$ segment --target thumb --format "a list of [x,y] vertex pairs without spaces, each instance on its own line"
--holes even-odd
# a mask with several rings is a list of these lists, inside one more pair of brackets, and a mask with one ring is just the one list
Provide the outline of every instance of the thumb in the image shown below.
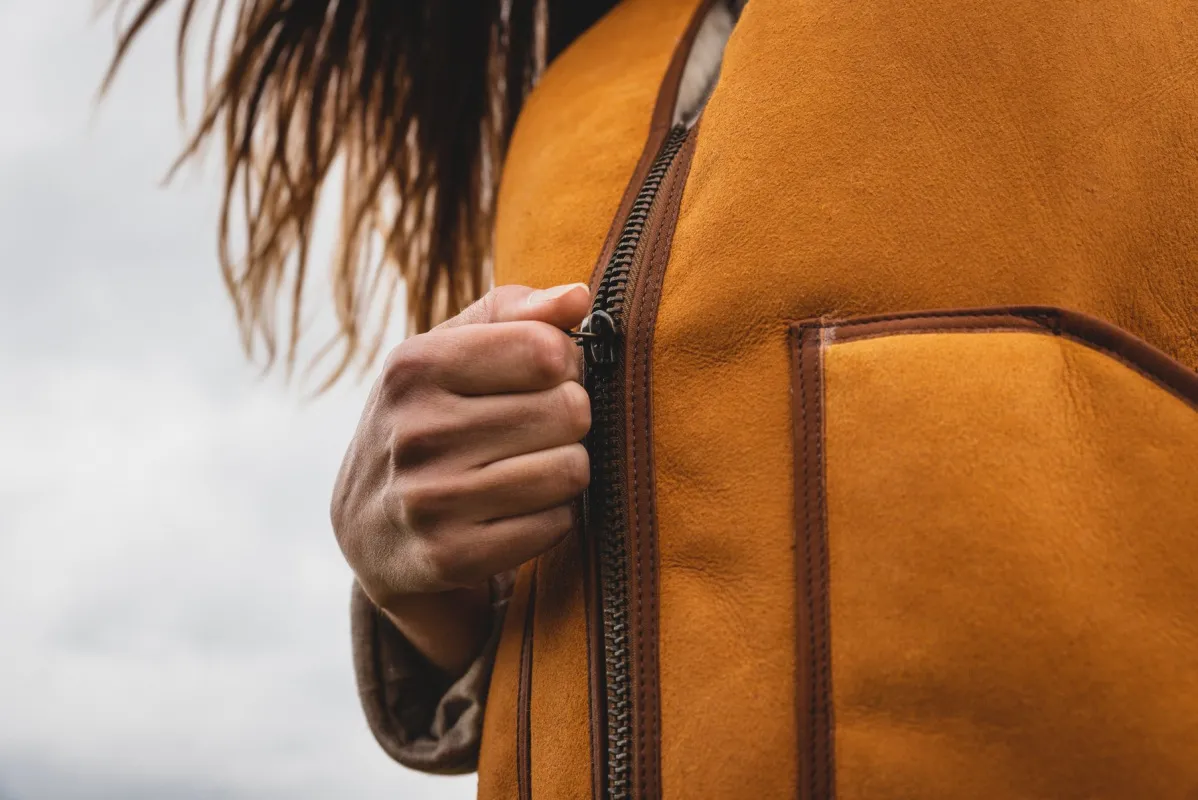
[[577,283],[536,290],[526,286],[508,285],[494,288],[485,296],[439,327],[448,328],[471,324],[525,321],[538,321],[547,323],[563,330],[573,329],[585,318],[590,308],[591,299],[588,284]]

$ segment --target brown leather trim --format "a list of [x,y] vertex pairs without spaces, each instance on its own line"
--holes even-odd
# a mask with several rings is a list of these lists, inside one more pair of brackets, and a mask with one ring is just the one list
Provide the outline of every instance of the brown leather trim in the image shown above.
[[795,510],[796,626],[796,717],[798,737],[798,800],[833,800],[835,783],[831,675],[830,617],[828,584],[829,578],[823,445],[823,331],[819,322],[796,324],[790,329],[795,462],[794,481]]
[[597,290],[599,281],[610,258],[619,234],[650,168],[665,141],[671,125],[683,73],[695,38],[715,0],[701,0],[693,14],[675,48],[659,89],[651,118],[649,134],[639,159],[627,185],[591,275],[590,283],[592,294]]
[[830,339],[840,342],[895,335],[957,331],[970,332],[1022,331],[1060,336],[1099,351],[1119,361],[1191,405],[1198,408],[1198,372],[1182,364],[1167,354],[1119,327],[1083,313],[1053,307],[1014,306],[990,308],[942,310],[864,317],[842,321],[824,321]]
[[538,562],[533,564],[529,586],[522,641],[518,691],[517,726],[517,775],[518,793],[520,800],[531,800],[532,795],[531,776],[531,703],[534,626],[537,588]]
[[667,173],[648,219],[629,283],[634,288],[627,312],[625,407],[627,411],[626,459],[626,495],[629,499],[630,615],[634,696],[633,734],[634,750],[632,784],[635,798],[659,798],[661,794],[661,751],[658,643],[658,553],[652,437],[652,347],[663,284],[682,196],[694,152],[697,130],[693,128]]
[[[581,549],[588,666],[592,794],[593,800],[601,800],[605,795],[604,745],[605,741],[606,719],[605,691],[603,677],[603,655],[602,624],[599,618],[601,611],[599,598],[600,588],[598,569],[599,560],[596,537],[587,535],[584,529],[582,536]],[[578,506],[582,513],[580,519],[588,519],[585,494]]]

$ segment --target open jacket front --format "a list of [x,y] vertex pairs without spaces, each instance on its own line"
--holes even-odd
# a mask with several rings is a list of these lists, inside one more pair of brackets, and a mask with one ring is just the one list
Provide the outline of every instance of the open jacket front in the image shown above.
[[455,771],[477,767],[482,798],[672,797],[879,800],[918,798],[1192,798],[1198,795],[1198,228],[1198,19],[1188,1],[751,0],[730,37],[716,88],[695,126],[674,128],[673,109],[681,67],[706,5],[690,0],[626,0],[552,65],[525,107],[502,175],[495,281],[543,286],[590,279],[597,296],[586,375],[596,413],[585,529],[519,572],[494,646],[456,686],[441,685],[361,596],[354,607],[359,684],[374,733],[393,756],[420,769]]

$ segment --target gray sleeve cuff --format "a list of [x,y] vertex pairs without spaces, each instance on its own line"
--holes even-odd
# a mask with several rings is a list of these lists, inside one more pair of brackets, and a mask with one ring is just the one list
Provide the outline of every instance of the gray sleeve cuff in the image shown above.
[[491,580],[493,614],[492,631],[481,653],[462,676],[454,681],[424,658],[354,582],[351,606],[351,629],[354,667],[360,700],[370,729],[383,750],[400,764],[419,771],[440,774],[461,774],[476,770],[486,698],[504,613],[511,588],[511,577],[505,575]]

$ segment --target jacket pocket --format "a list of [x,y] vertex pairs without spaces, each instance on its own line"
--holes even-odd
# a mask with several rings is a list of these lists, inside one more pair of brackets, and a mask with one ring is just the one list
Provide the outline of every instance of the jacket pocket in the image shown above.
[[1005,798],[1189,798],[1198,792],[1198,497],[1198,374],[1127,333],[1094,319],[1056,309],[1017,308],[924,313],[832,323],[800,323],[792,328],[795,430],[797,699],[800,797],[808,800],[943,797]]

